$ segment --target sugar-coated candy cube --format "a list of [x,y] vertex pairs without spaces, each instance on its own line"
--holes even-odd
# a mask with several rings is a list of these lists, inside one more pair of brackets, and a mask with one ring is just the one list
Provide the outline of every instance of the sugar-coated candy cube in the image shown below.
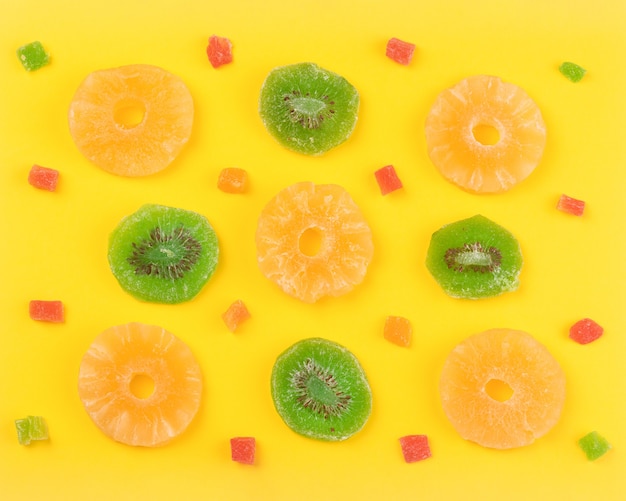
[[225,64],[231,63],[233,59],[232,50],[232,42],[227,38],[213,35],[209,38],[209,42],[206,50],[209,61],[214,68],[217,68]]
[[256,442],[254,437],[236,437],[230,439],[231,451],[231,457],[233,461],[244,464],[253,465],[255,461]]
[[559,67],[560,73],[572,82],[576,83],[580,81],[584,76],[586,74],[586,70],[577,64],[570,62],[563,62]]
[[404,458],[407,463],[411,463],[423,460],[432,457],[427,435],[407,435],[399,439]]
[[245,192],[247,188],[248,181],[248,177],[247,173],[244,169],[232,167],[223,169],[220,172],[217,185],[220,190],[227,193],[238,194]]
[[396,38],[392,38],[387,42],[386,49],[386,56],[398,63],[404,65],[408,65],[411,61],[416,46],[414,44],[400,40]]
[[235,332],[239,325],[251,316],[246,306],[242,300],[237,300],[231,304],[227,310],[222,314],[222,318],[227,327],[231,332]]
[[401,180],[399,178],[393,165],[388,165],[384,167],[375,171],[375,177],[379,185],[382,196],[389,193],[399,189],[403,187]]
[[585,318],[570,326],[569,337],[580,344],[587,344],[597,339],[602,336],[604,330],[602,326],[601,326],[591,319]]
[[37,188],[53,192],[56,190],[59,177],[59,173],[57,170],[37,165],[33,165],[29,171],[28,180],[29,184]]
[[578,443],[580,447],[587,456],[588,460],[592,461],[598,459],[611,449],[610,443],[602,436],[595,431],[592,431],[580,439],[579,439]]
[[581,200],[576,199],[563,194],[560,198],[557,204],[557,209],[570,214],[577,216],[582,216],[584,211],[585,206],[585,202]]
[[412,329],[410,321],[406,318],[398,316],[387,316],[384,327],[384,337],[389,341],[399,346],[406,347],[410,346],[412,333]]
[[64,322],[64,307],[62,301],[55,300],[51,301],[37,300],[32,300],[29,304],[29,315],[32,320],[59,323]]
[[28,416],[25,418],[15,420],[15,424],[18,436],[18,440],[21,445],[29,445],[34,440],[45,440],[49,438],[47,425],[43,417],[39,416]]
[[32,42],[22,46],[17,49],[17,54],[20,61],[24,68],[28,71],[34,71],[48,64],[50,60],[50,56],[45,50],[42,44],[38,41]]

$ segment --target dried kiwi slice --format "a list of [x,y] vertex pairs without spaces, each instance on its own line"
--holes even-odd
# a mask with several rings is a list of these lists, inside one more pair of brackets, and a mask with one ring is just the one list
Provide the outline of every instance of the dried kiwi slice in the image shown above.
[[276,68],[270,72],[262,86],[259,103],[259,112],[264,125],[273,137],[286,148],[307,155],[320,155],[346,141],[350,136],[356,124],[359,105],[359,95],[354,86],[341,76],[311,63],[300,63]]
[[472,299],[485,298],[516,290],[519,286],[519,280],[523,259],[518,241],[508,230],[481,215],[477,215],[470,218],[446,225],[433,234],[427,254],[426,266],[435,279],[447,294],[453,297]]
[[182,209],[150,204],[146,204],[134,213],[124,218],[110,235],[108,257],[111,270],[123,289],[138,299],[151,302],[164,303],[180,303],[194,298],[204,286],[214,272],[217,265],[219,252],[217,236],[207,219],[198,213]]
[[340,441],[348,438],[363,428],[371,413],[372,399],[370,387],[365,374],[358,360],[348,349],[334,342],[320,338],[310,338],[298,342],[289,348],[278,357],[274,365],[271,378],[271,392],[276,410],[284,421],[293,431],[310,438],[328,441]]

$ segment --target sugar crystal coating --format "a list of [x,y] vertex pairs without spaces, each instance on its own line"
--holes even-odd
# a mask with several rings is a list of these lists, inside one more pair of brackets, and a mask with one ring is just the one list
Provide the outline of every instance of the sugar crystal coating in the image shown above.
[[231,451],[231,460],[242,464],[253,465],[255,461],[256,445],[256,441],[254,437],[235,437],[230,439]]
[[408,435],[400,438],[399,440],[404,458],[407,463],[411,463],[423,460],[432,457],[427,435]]
[[608,452],[612,447],[608,440],[602,436],[597,431],[593,431],[579,439],[578,444],[585,454],[588,460],[593,461],[599,458]]
[[50,56],[45,50],[40,41],[35,41],[17,48],[17,54],[20,61],[24,68],[28,71],[35,71],[50,63]]

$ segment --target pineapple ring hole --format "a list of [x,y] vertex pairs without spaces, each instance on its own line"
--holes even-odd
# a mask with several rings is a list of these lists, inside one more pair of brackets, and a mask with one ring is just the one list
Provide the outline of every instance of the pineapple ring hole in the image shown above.
[[319,228],[311,227],[301,233],[298,243],[298,247],[301,253],[307,256],[312,257],[316,256],[320,252],[322,241],[322,233]]
[[483,124],[479,124],[474,126],[472,130],[472,134],[475,140],[481,144],[485,146],[492,146],[498,143],[500,139],[500,134],[497,128],[491,125]]
[[504,402],[510,399],[514,392],[512,388],[505,382],[501,380],[497,379],[492,379],[487,382],[485,386],[485,390],[488,396],[495,400],[499,402]]
[[154,393],[155,387],[155,381],[149,376],[145,374],[135,374],[132,378],[130,382],[130,390],[133,395],[138,398],[143,400],[148,398]]
[[130,98],[121,100],[115,104],[113,112],[113,118],[116,124],[123,129],[131,129],[137,126],[143,122],[146,114],[146,108],[144,103],[137,99]]

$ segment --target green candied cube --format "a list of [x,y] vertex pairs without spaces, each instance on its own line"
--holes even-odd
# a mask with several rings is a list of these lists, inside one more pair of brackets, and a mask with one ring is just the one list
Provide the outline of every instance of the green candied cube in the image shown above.
[[574,63],[570,62],[565,62],[560,65],[559,70],[561,73],[563,75],[571,81],[574,82],[579,82],[583,77],[586,73],[586,70],[580,66]]
[[612,447],[607,440],[595,431],[593,431],[581,438],[578,443],[581,448],[585,453],[588,459],[592,461],[597,459],[606,453]]
[[50,60],[50,56],[45,50],[42,44],[38,41],[35,41],[18,48],[17,53],[21,63],[27,71],[34,71],[48,64]]
[[45,440],[49,438],[47,425],[43,417],[39,416],[28,416],[25,418],[15,420],[16,429],[17,429],[18,440],[21,445],[29,445],[32,440]]

